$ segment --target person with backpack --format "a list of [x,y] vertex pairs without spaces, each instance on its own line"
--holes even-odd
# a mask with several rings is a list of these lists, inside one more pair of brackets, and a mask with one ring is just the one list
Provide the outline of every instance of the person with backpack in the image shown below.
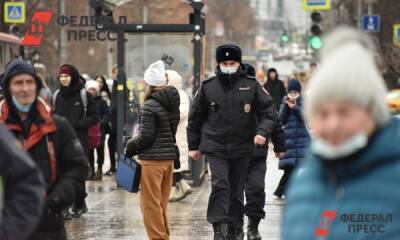
[[106,130],[109,126],[109,107],[106,101],[102,98],[100,88],[98,82],[92,80],[86,81],[86,89],[91,95],[94,99],[95,106],[100,118],[100,122],[93,126],[89,128],[88,136],[89,136],[88,144],[89,152],[89,163],[91,170],[95,169],[94,164],[94,152],[96,149],[97,155],[97,170],[95,174],[92,172],[93,177],[88,180],[102,180],[102,168],[104,161],[104,146],[105,140]]
[[131,157],[138,154],[138,157],[142,166],[140,185],[141,183],[140,204],[144,222],[149,240],[170,240],[170,233],[167,215],[167,206],[173,180],[174,159],[178,158],[174,135],[175,136],[180,118],[180,113],[179,109],[180,101],[179,93],[177,89],[171,86],[167,86],[165,72],[165,67],[163,62],[160,60],[149,66],[144,75],[144,79],[148,86],[144,103],[141,109],[140,124],[140,133],[128,141],[125,151],[126,156]]
[[[42,196],[45,203],[44,208],[41,212],[41,220],[34,232],[26,239],[33,240],[63,240],[67,239],[62,210],[69,207],[74,201],[76,195],[81,188],[81,184],[85,179],[88,170],[87,161],[82,147],[70,123],[65,118],[51,114],[51,108],[38,96],[41,88],[41,81],[32,65],[22,60],[13,60],[5,69],[2,86],[6,98],[0,102],[0,119],[15,136],[21,148],[26,151],[36,164],[44,178],[46,191]],[[30,215],[23,215],[19,211],[18,218],[28,218]],[[9,171],[20,171],[22,167],[15,167]],[[38,212],[36,208],[30,209],[31,213]],[[29,231],[28,227],[21,231]],[[29,203],[36,200],[32,198]],[[14,232],[16,236],[20,232]],[[15,159],[8,159],[14,162]]]
[[[89,127],[94,126],[99,120],[93,99],[91,95],[87,93],[78,71],[73,65],[65,64],[59,68],[59,75],[61,86],[62,87],[53,94],[53,112],[66,118],[73,127],[83,148],[83,149],[88,160],[89,155],[88,142],[88,131]],[[65,213],[66,220],[72,217],[79,217],[88,211],[85,200],[87,194],[85,188],[85,183],[83,180],[81,184],[81,189],[77,195],[77,197],[72,209],[73,214],[71,216],[67,210]]]

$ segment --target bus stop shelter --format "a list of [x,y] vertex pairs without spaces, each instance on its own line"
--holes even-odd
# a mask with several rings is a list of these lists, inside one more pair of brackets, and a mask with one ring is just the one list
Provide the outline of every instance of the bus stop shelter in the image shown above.
[[[182,76],[183,82],[183,89],[190,95],[194,94],[200,86],[200,82],[204,75],[204,67],[203,44],[205,36],[205,22],[203,13],[204,3],[198,0],[190,0],[186,2],[193,8],[193,12],[189,14],[189,24],[133,24],[120,21],[116,23],[112,15],[113,9],[132,0],[90,0],[90,5],[95,9],[96,23],[96,29],[100,31],[114,32],[117,36],[117,58],[118,72],[117,87],[117,142],[118,156],[123,152],[125,139],[132,137],[138,125],[138,120],[140,104],[145,92],[143,81],[144,72],[149,65],[157,60],[163,60],[167,69],[175,70]],[[206,165],[203,157],[197,161],[189,160],[189,165],[194,186],[199,186],[204,176]]]

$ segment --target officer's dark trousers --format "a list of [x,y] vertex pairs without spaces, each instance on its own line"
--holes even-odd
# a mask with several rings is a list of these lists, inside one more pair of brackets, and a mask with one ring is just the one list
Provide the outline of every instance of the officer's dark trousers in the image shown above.
[[227,222],[237,228],[243,228],[244,204],[244,188],[246,177],[249,158],[244,157],[238,158],[224,158],[211,156],[207,156],[211,171],[211,179],[212,189],[208,204],[207,219],[209,223],[225,223]]
[[264,208],[266,195],[265,192],[265,179],[267,167],[266,162],[266,156],[256,156],[251,159],[249,163],[245,189],[246,202],[245,209],[245,214],[250,218],[264,218],[265,216]]

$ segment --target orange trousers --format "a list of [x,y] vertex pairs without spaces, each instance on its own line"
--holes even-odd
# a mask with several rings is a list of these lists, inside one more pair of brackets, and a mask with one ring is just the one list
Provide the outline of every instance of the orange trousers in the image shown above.
[[173,160],[159,161],[161,160],[141,160],[140,162],[142,166],[141,178],[140,205],[144,223],[149,240],[170,240],[170,233],[167,215],[167,206],[172,186],[174,165]]

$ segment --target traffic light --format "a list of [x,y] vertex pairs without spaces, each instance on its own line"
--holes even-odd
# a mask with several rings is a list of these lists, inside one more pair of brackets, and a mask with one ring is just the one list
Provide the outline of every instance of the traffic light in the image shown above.
[[320,24],[322,21],[322,16],[320,12],[315,11],[311,13],[311,21],[312,21],[310,30],[311,34],[311,35],[309,38],[309,44],[313,49],[317,50],[321,48],[322,46],[322,41],[320,37],[323,31],[322,32],[322,28]]
[[321,48],[322,46],[322,41],[320,37],[314,35],[310,37],[309,40],[309,44],[313,49],[317,50]]
[[289,41],[289,36],[285,30],[283,33],[283,35],[282,33],[280,40],[281,38],[281,42],[285,43]]

